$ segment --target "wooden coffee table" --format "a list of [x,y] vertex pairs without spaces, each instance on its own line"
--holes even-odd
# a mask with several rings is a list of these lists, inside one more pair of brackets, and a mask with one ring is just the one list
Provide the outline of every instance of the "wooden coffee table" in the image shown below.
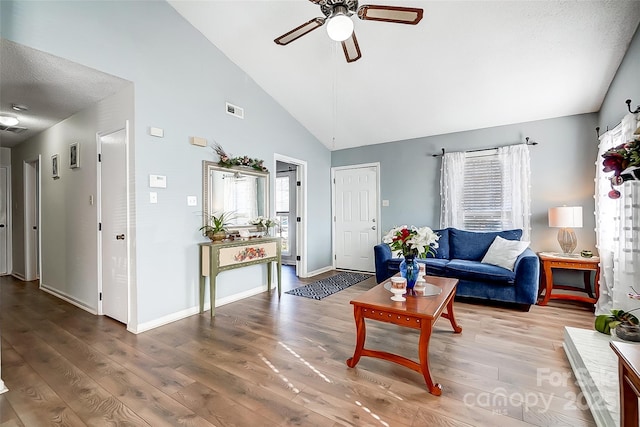
[[[455,333],[460,333],[463,329],[457,325],[454,315],[453,305],[458,279],[426,276],[427,282],[443,289],[439,295],[426,297],[405,295],[407,301],[397,302],[391,300],[392,293],[383,287],[386,281],[378,285],[351,301],[353,305],[357,336],[354,354],[346,363],[351,368],[355,367],[361,356],[375,357],[393,362],[409,368],[422,374],[430,393],[439,396],[442,392],[441,385],[433,382],[429,368],[429,355],[428,348],[433,326],[440,316],[449,319]],[[364,348],[366,336],[365,319],[371,319],[394,324],[420,330],[419,347],[419,363],[407,358],[392,353]],[[390,340],[390,346],[394,340]]]

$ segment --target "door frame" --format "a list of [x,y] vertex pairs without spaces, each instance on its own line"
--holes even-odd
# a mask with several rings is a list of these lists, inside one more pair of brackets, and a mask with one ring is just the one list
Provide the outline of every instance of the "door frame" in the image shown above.
[[[277,161],[293,164],[297,166],[297,172],[296,179],[301,182],[301,187],[296,187],[298,190],[297,194],[296,207],[297,216],[301,218],[301,222],[296,222],[296,257],[300,256],[300,260],[295,261],[296,275],[301,278],[308,278],[307,247],[307,192],[308,185],[307,178],[307,161],[294,158],[276,153],[274,153],[273,170],[277,171],[276,164]],[[270,178],[272,188],[275,188],[275,184],[276,172]],[[275,199],[271,204],[273,212],[269,214],[275,214]],[[275,198],[275,191],[272,191],[273,197]]]
[[0,169],[4,169],[6,174],[6,182],[7,188],[2,191],[6,190],[5,198],[7,211],[6,214],[6,221],[5,225],[6,231],[6,247],[5,260],[7,269],[6,274],[11,275],[13,271],[12,260],[13,262],[12,228],[12,194],[11,171],[11,165],[1,165]]
[[337,262],[336,243],[336,187],[335,177],[336,171],[369,168],[375,168],[376,174],[376,197],[377,201],[376,206],[376,217],[378,218],[377,227],[377,241],[380,242],[382,237],[381,231],[381,206],[380,199],[381,195],[380,184],[380,162],[370,163],[358,164],[334,167],[331,168],[331,199],[332,235],[332,265],[333,269],[336,269]]
[[[24,210],[23,214],[24,228],[23,232],[24,244],[24,275],[23,280],[28,281],[39,280],[39,286],[41,289],[43,283],[42,272],[42,252],[41,229],[41,206],[42,188],[41,184],[42,176],[42,156],[38,155],[37,157],[23,161],[23,199]],[[29,213],[31,209],[31,204],[35,200],[36,208],[36,224],[37,230],[35,254],[33,254],[30,242],[30,233],[32,229]],[[35,271],[30,271],[33,264],[32,256],[36,256],[35,265]],[[31,166],[35,163],[35,167]]]
[[[128,331],[132,321],[132,252],[131,213],[130,163],[130,121],[126,120],[124,126],[96,133],[96,149],[97,154],[95,159],[96,165],[96,214],[97,224],[101,224],[102,220],[102,163],[99,159],[102,153],[101,147],[101,141],[103,137],[122,130],[125,130],[125,159],[126,203],[126,228],[125,233],[126,237],[127,265],[127,325]],[[98,308],[97,315],[104,315],[102,300],[100,296],[103,291],[103,286],[102,275],[103,269],[102,234],[101,227],[97,226],[97,290]]]

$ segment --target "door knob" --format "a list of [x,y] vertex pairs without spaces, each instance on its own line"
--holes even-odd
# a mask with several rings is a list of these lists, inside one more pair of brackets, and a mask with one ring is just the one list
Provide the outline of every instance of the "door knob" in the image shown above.
[[116,240],[123,240],[125,239],[125,235],[123,234],[119,234],[121,235],[116,235]]
[[371,227],[372,230],[376,230],[376,226],[375,225]]
[[0,224],[0,228],[4,228],[5,226],[5,224]]

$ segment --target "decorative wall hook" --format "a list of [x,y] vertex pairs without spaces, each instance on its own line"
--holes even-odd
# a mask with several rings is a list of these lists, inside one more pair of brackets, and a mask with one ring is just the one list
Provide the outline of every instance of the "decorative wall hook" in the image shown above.
[[600,136],[600,128],[599,126],[595,128],[598,139]]
[[632,99],[628,99],[625,101],[628,107],[628,109],[630,113],[635,114],[640,113],[640,106],[639,104],[635,110],[636,111],[632,111],[630,106],[632,101],[630,100]]
[[525,140],[526,140],[525,144],[528,145],[537,145],[538,143],[532,140],[530,142],[530,138],[528,137],[526,137]]

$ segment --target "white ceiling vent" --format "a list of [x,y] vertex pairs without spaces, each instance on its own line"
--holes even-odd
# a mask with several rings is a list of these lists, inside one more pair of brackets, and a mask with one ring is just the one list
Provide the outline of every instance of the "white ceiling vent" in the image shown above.
[[28,129],[23,127],[17,126],[10,126],[0,125],[0,131],[4,131],[11,132],[17,134],[21,133],[27,130]]
[[226,105],[226,112],[229,114],[239,118],[242,119],[244,118],[244,109],[240,107],[234,105],[227,102]]

